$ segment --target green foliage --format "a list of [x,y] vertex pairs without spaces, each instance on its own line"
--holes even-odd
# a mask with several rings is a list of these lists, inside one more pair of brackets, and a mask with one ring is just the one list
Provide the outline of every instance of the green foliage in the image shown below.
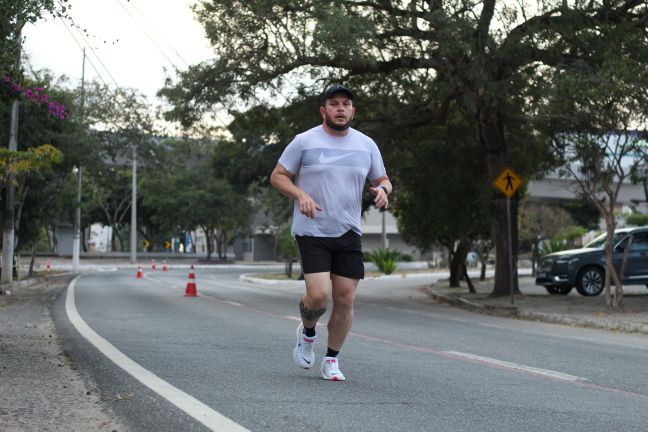
[[12,151],[4,148],[0,148],[0,184],[7,184],[9,180],[9,175],[23,177],[40,173],[41,175],[52,170],[53,166],[60,163],[63,157],[61,152],[49,144],[45,144],[38,147],[28,149],[25,151]]
[[397,266],[397,262],[401,255],[399,251],[387,249],[377,249],[373,251],[368,253],[369,258],[378,268],[382,272],[387,275],[392,274],[395,270]]
[[542,255],[545,255],[551,253],[557,252],[568,249],[567,242],[563,239],[557,238],[553,238],[540,244],[540,251]]
[[587,228],[579,226],[568,226],[559,232],[555,237],[556,239],[560,240],[564,240],[566,247],[573,247],[577,245],[583,237],[589,230]]
[[556,205],[544,204],[525,200],[520,207],[518,221],[519,247],[521,251],[530,251],[535,243],[540,239],[553,238],[567,227],[575,224],[569,213],[561,207]]
[[561,207],[567,210],[573,218],[575,224],[581,226],[585,227],[591,230],[596,229],[599,225],[601,217],[599,210],[593,202],[586,197],[582,196],[579,199],[565,203],[561,203]]
[[475,238],[486,235],[489,231],[489,202],[492,192],[483,184],[488,184],[486,166],[479,160],[474,157],[474,148],[478,139],[465,124],[457,120],[457,125],[449,125],[447,129],[437,128],[433,133],[425,130],[412,131],[399,141],[398,158],[392,159],[395,176],[398,180],[393,197],[393,210],[403,237],[407,242],[427,251],[437,243],[449,244],[462,237]]
[[281,238],[279,246],[280,251],[280,255],[286,260],[292,260],[297,257],[297,248],[295,240],[291,233],[291,228],[287,226],[282,231]]
[[[514,166],[527,180],[555,166],[559,158],[548,151],[545,137],[572,130],[554,117],[583,119],[579,131],[598,128],[598,116],[580,107],[605,108],[619,104],[620,99],[590,98],[597,90],[585,90],[586,98],[568,103],[574,92],[566,90],[593,75],[600,69],[599,83],[610,82],[605,94],[614,94],[613,88],[630,82],[636,94],[648,87],[639,79],[648,61],[645,31],[648,3],[639,1],[616,1],[566,2],[562,0],[545,0],[538,5],[532,2],[419,2],[324,0],[318,2],[282,0],[276,1],[202,0],[196,3],[195,13],[212,45],[215,59],[191,67],[160,92],[173,105],[168,115],[188,125],[220,105],[240,108],[241,101],[272,106],[304,100],[304,95],[318,95],[330,81],[343,81],[357,91],[358,128],[378,138],[388,162],[391,177],[397,185],[393,208],[402,213],[398,220],[410,239],[428,247],[434,237],[456,237],[457,226],[471,227],[458,219],[466,215],[479,224],[491,222],[493,239],[505,237],[506,206],[498,195],[491,194],[491,210],[484,213],[480,195],[471,191],[465,195],[460,185],[470,186],[461,177],[474,180],[488,196],[490,184],[506,165]],[[434,151],[422,151],[426,147],[452,146],[459,142],[472,147],[468,157],[447,162],[462,176],[440,176],[426,164],[433,162]],[[506,260],[497,260],[496,294],[508,293]],[[444,180],[457,194],[433,195]],[[496,242],[497,255],[506,256],[511,246],[506,242]],[[449,211],[431,209],[437,202],[462,208]],[[414,143],[404,154],[400,153],[407,141]],[[426,225],[430,209],[438,215]],[[620,65],[623,73],[615,76],[613,72]],[[609,55],[626,61],[607,61]],[[475,159],[483,166],[473,171]],[[452,128],[462,137],[453,139]],[[512,217],[517,217],[515,199]],[[554,97],[562,103],[549,103]]]
[[44,16],[48,12],[58,15],[66,9],[58,4],[53,0],[0,0],[0,78],[15,68],[15,63],[21,50],[21,41],[17,38],[21,31],[27,23],[33,23]]
[[629,225],[643,226],[648,225],[648,214],[634,213],[630,215],[629,215],[625,218],[626,224]]
[[[219,144],[209,140],[188,140],[167,140],[158,144],[155,164],[143,173],[141,190],[143,197],[143,204],[151,215],[152,221],[163,230],[173,233],[178,230],[187,231],[202,228],[208,239],[216,239],[219,257],[224,259],[226,248],[236,236],[247,230],[253,209],[246,195],[240,193],[214,170],[213,155],[219,151]],[[208,254],[211,258],[211,242],[208,241]]]

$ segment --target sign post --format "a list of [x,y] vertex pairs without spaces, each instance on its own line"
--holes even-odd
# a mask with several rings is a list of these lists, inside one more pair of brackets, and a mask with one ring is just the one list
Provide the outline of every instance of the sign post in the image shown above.
[[508,247],[509,277],[510,294],[511,298],[511,304],[514,304],[514,266],[512,254],[512,240],[511,217],[511,198],[517,191],[522,184],[521,178],[510,168],[506,167],[495,180],[493,184],[499,191],[507,197],[507,225]]

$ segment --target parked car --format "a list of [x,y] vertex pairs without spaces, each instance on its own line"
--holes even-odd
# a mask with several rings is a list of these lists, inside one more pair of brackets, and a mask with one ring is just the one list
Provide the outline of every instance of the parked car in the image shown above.
[[[536,284],[544,286],[549,293],[566,295],[575,287],[582,296],[595,296],[600,294],[604,288],[605,280],[605,248],[606,234],[602,234],[582,248],[551,253],[540,258],[539,264],[536,275]],[[619,273],[625,249],[631,234],[633,238],[627,254],[625,271],[623,277],[622,283],[628,285],[645,284],[648,288],[648,226],[616,229],[613,239],[613,260],[615,268]]]

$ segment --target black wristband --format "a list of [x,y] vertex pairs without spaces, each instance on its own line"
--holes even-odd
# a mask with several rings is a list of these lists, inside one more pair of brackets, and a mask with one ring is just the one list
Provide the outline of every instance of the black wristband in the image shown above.
[[384,190],[385,193],[388,197],[389,193],[387,187],[383,185],[379,185],[378,187]]

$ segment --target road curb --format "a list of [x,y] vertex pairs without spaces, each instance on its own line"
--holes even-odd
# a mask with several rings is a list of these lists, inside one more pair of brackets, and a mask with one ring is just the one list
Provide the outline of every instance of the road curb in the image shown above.
[[556,314],[528,311],[520,311],[519,318],[527,320],[538,321],[574,326],[596,328],[612,331],[628,333],[635,333],[648,334],[648,324],[619,321],[617,320],[609,321],[605,321],[568,315]]
[[28,288],[33,286],[40,285],[44,283],[53,282],[63,279],[71,279],[78,273],[66,272],[61,273],[53,274],[50,275],[38,276],[18,281],[14,281],[10,284],[4,285],[7,295],[13,295],[16,290],[21,289]]
[[492,315],[510,317],[516,317],[519,313],[518,307],[514,306],[497,306],[487,305],[476,302],[457,296],[444,294],[427,287],[426,291],[429,296],[437,301],[473,311]]
[[460,296],[443,294],[427,286],[426,291],[430,297],[439,302],[448,304],[472,311],[491,315],[515,318],[520,319],[573,326],[595,328],[619,332],[648,334],[648,324],[640,323],[626,322],[617,320],[607,321],[562,314],[556,314],[532,311],[521,309],[516,306],[497,306],[487,305],[469,300]]
[[298,285],[303,285],[304,281],[300,280],[293,281],[289,280],[283,280],[265,279],[251,276],[248,274],[243,274],[238,277],[240,281],[246,282],[263,285],[277,285],[281,284]]

